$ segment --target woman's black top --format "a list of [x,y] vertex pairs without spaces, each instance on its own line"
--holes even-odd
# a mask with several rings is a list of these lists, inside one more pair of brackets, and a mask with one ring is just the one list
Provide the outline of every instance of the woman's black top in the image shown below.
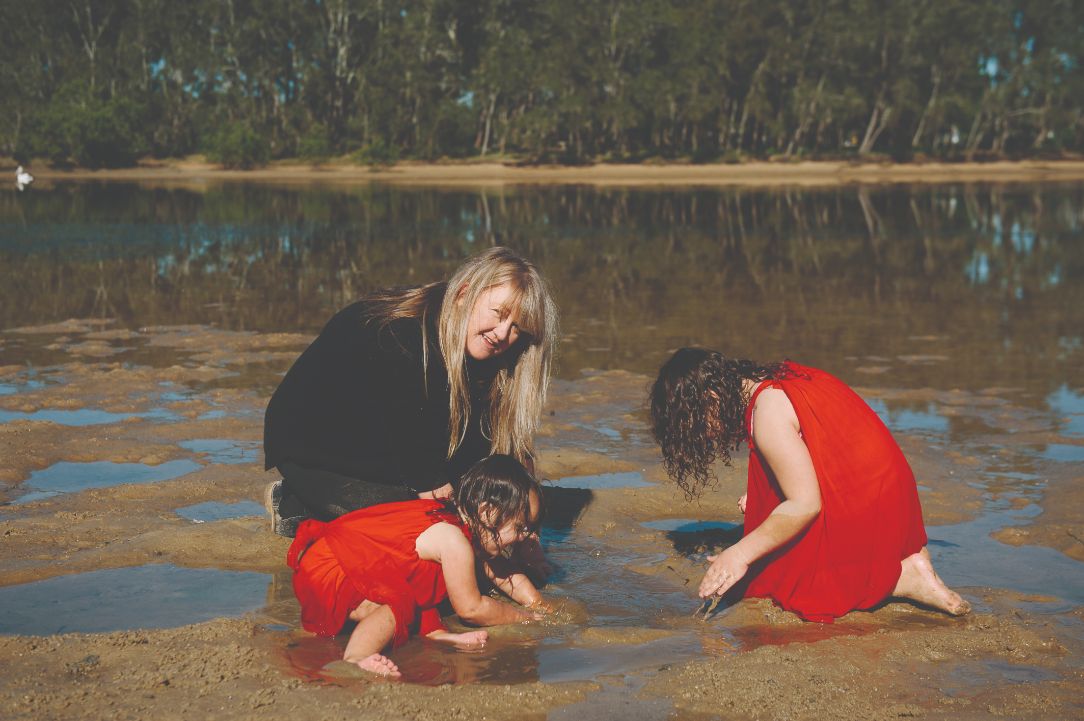
[[434,324],[440,308],[429,313],[427,370],[423,370],[421,320],[400,318],[382,326],[379,321],[369,322],[365,301],[359,301],[338,312],[288,371],[269,402],[265,418],[264,449],[267,469],[286,461],[386,485],[401,485],[420,493],[454,482],[476,461],[489,454],[490,444],[482,432],[492,374],[476,363],[470,369],[472,393],[471,414],[466,436],[451,459],[447,459],[449,407],[448,379]]

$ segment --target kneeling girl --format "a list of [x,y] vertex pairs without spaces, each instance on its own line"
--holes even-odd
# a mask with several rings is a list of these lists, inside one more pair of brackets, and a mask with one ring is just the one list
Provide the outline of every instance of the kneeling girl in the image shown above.
[[[467,646],[483,646],[489,636],[484,629],[455,635],[444,628],[437,607],[447,597],[459,618],[472,625],[485,626],[514,623],[539,618],[537,611],[526,610],[542,603],[541,596],[526,575],[504,564],[492,563],[536,531],[542,512],[540,485],[515,458],[495,454],[476,463],[462,479],[453,503],[437,500],[412,500],[378,505],[354,511],[328,523],[312,520],[301,523],[286,562],[294,569],[293,586],[300,605],[304,629],[324,636],[336,636],[348,621],[358,622],[347,643],[344,659],[368,671],[392,677],[401,676],[397,666],[380,652],[387,646],[398,647],[414,634]],[[476,577],[476,556],[482,557],[482,569],[498,589],[526,608],[515,607],[481,594]]]

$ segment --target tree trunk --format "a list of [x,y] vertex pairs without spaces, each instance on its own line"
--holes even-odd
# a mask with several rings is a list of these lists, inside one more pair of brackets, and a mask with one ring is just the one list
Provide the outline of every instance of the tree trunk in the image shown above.
[[931,74],[933,78],[933,85],[929,99],[922,113],[911,143],[912,148],[917,148],[921,141],[922,135],[924,134],[926,121],[936,104],[942,77],[941,72],[936,64],[931,67]]
[[984,123],[986,112],[986,107],[990,94],[988,90],[984,95],[974,119],[965,144],[965,156],[967,160],[971,160],[981,141],[984,134],[982,127]]
[[492,92],[490,95],[490,101],[487,109],[485,112],[485,116],[483,136],[481,148],[481,156],[484,157],[487,153],[491,131],[492,119],[495,108],[498,93]]
[[798,146],[812,124],[823,89],[826,79],[826,75],[822,74],[814,94],[808,105],[807,111],[795,131],[788,145],[784,154],[786,157],[790,157],[797,146]]
[[755,91],[759,79],[767,62],[767,54],[758,65],[750,81],[749,89],[742,103],[742,112],[737,133],[737,147],[739,151],[743,148],[745,131],[746,126],[749,115],[749,101]]
[[112,14],[108,13],[96,26],[91,5],[88,1],[84,8],[85,13],[86,27],[83,26],[83,19],[74,4],[70,5],[80,36],[84,51],[87,55],[89,63],[90,79],[90,89],[93,94],[96,86],[96,57],[99,40],[108,26]]

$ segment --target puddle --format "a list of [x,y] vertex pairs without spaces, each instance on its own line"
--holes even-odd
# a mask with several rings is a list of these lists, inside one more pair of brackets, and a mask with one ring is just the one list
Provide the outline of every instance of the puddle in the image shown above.
[[1023,593],[1057,597],[1076,604],[1084,604],[1084,564],[1053,549],[1037,546],[1012,547],[999,542],[989,535],[1006,527],[1024,525],[1043,512],[1039,506],[1032,504],[1019,509],[1010,508],[1012,497],[1005,497],[988,503],[987,512],[975,520],[966,523],[927,528],[930,552],[938,572],[950,587],[982,586],[1009,589]]
[[620,472],[603,474],[565,477],[549,482],[555,486],[570,489],[594,490],[603,489],[648,487],[652,484],[644,480],[642,473],[638,472]]
[[1048,460],[1064,463],[1084,463],[1084,445],[1060,444],[1046,444],[1045,450],[1038,452],[1038,455]]
[[168,628],[197,623],[220,617],[236,617],[260,608],[265,603],[270,576],[262,573],[183,568],[171,565],[147,565],[136,567],[102,570],[0,588],[0,634],[41,635],[75,632],[93,633],[145,628]]
[[[535,641],[515,641],[493,636],[483,650],[464,651],[447,644],[415,638],[390,654],[403,673],[402,682],[430,686],[471,683],[516,684],[539,682],[552,683],[577,680],[593,680],[602,675],[618,675],[656,669],[663,664],[683,662],[702,653],[701,643],[692,634],[686,633],[642,644],[622,644],[594,647],[579,647],[567,639],[558,638]],[[310,681],[333,681],[337,679],[365,677],[356,668],[340,662],[346,641],[346,635],[333,639],[310,636],[293,639],[283,651],[284,660],[294,673]]]
[[655,670],[666,664],[683,662],[697,656],[700,651],[700,642],[690,632],[642,644],[610,645],[599,647],[572,647],[565,645],[541,646],[538,652],[538,680],[547,683],[570,681],[595,680],[598,676],[619,674],[648,669]]
[[622,435],[619,431],[612,427],[604,424],[598,424],[578,423],[572,423],[573,426],[600,434],[609,440],[618,441],[622,441]]
[[[729,637],[733,644],[731,651],[748,652],[764,646],[784,646],[792,644],[810,644],[825,641],[833,638],[866,636],[875,633],[885,626],[872,623],[837,621],[831,624],[813,623],[804,623],[800,625],[778,625],[764,624],[726,628],[725,633],[720,642]],[[708,621],[726,626],[726,610],[722,610],[718,622],[714,619]]]
[[741,524],[713,521],[700,521],[689,519],[666,519],[644,522],[640,525],[656,530],[681,533],[695,533],[707,531],[723,531],[728,532],[740,527]]
[[213,463],[230,464],[253,463],[262,461],[262,446],[260,442],[217,439],[194,439],[178,443],[181,447],[193,452],[204,455],[208,461]]
[[266,511],[262,504],[252,501],[243,501],[235,503],[206,502],[176,509],[176,513],[182,517],[197,523],[210,522],[240,518],[265,515]]
[[978,664],[968,664],[951,673],[939,689],[949,697],[967,697],[981,689],[1009,685],[1037,683],[1057,679],[1060,675],[1052,671],[1032,666],[1022,666],[1000,661],[985,661]]
[[18,420],[41,421],[70,426],[85,426],[118,423],[131,418],[138,418],[161,421],[177,420],[177,415],[163,409],[155,409],[148,411],[120,413],[111,412],[95,409],[84,408],[71,410],[61,409],[46,409],[30,412],[21,412],[0,409],[0,424]]
[[743,524],[712,521],[700,521],[689,519],[665,519],[641,523],[645,527],[666,532],[666,538],[672,543],[675,550],[685,556],[695,557],[707,564],[706,557],[710,549],[718,549],[732,545],[741,539],[743,532]]
[[1062,417],[1060,421],[1060,432],[1065,435],[1074,436],[1084,436],[1084,396],[1063,384],[1058,390],[1050,394],[1047,398],[1047,403],[1053,411]]
[[0,396],[16,395],[31,390],[35,390],[44,386],[45,382],[32,380],[22,383],[0,383]]
[[179,459],[153,466],[139,463],[119,463],[104,461],[83,463],[59,462],[43,470],[36,471],[19,487],[30,491],[15,499],[12,504],[20,504],[65,493],[125,484],[158,482],[172,479],[197,470],[202,467],[199,463],[186,459]]
[[934,434],[945,434],[949,428],[948,419],[931,410],[932,406],[928,405],[925,411],[909,409],[889,409],[886,403],[879,399],[867,400],[868,405],[876,412],[881,419],[892,431],[912,433],[919,432]]

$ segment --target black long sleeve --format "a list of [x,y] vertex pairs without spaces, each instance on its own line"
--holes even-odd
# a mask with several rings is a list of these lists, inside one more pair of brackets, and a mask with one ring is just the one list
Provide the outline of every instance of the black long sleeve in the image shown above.
[[269,402],[265,419],[265,458],[268,469],[286,461],[387,485],[403,486],[424,492],[454,481],[475,461],[489,453],[489,444],[482,434],[483,388],[475,394],[467,436],[452,459],[447,459],[449,403],[448,381],[434,326],[428,331],[428,366],[423,370],[421,324],[415,319],[398,319],[381,328],[378,322],[368,322],[364,301],[349,305],[334,316],[288,372]]

